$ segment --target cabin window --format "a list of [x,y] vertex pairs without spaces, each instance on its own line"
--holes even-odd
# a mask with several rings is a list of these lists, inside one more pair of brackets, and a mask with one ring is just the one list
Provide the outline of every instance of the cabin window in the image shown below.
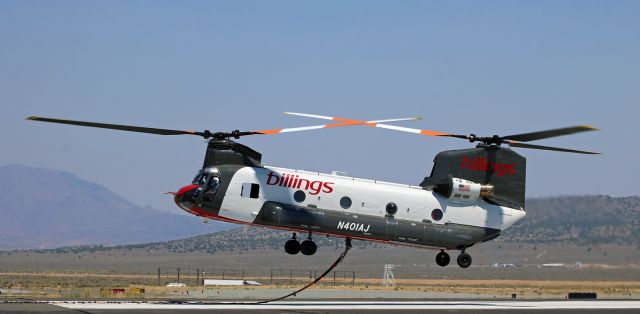
[[386,210],[387,214],[391,215],[395,215],[397,212],[398,208],[396,204],[392,202],[391,202],[386,205]]
[[259,192],[260,188],[259,184],[251,183],[245,183],[242,185],[241,196],[243,197],[247,197],[257,199],[259,196]]
[[305,192],[301,190],[297,190],[294,194],[293,196],[295,201],[299,203],[303,202],[306,198],[306,194]]
[[432,219],[436,221],[440,221],[443,217],[443,213],[441,209],[434,209],[431,213],[431,215]]
[[343,209],[347,209],[351,207],[352,203],[352,200],[347,196],[345,196],[340,199],[340,205]]

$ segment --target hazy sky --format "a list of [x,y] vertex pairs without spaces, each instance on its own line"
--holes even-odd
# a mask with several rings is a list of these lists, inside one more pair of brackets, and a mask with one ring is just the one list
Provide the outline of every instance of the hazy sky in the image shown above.
[[[0,164],[19,163],[68,171],[101,184],[138,204],[178,211],[170,197],[159,194],[187,184],[201,165],[206,143],[198,137],[168,137],[30,122],[23,120],[28,114],[178,129],[250,130],[313,125],[321,121],[281,115],[284,110],[367,119],[421,115],[425,120],[401,125],[457,133],[510,134],[580,124],[594,124],[604,131],[539,141],[535,143],[598,151],[605,155],[589,156],[516,149],[528,159],[527,196],[570,194],[638,195],[640,168],[638,130],[640,83],[640,1],[181,1],[0,1]],[[462,140],[428,137],[364,127],[352,127],[283,135],[246,137],[240,141],[263,153],[264,164],[326,172],[340,170],[359,177],[418,184],[429,171],[434,154],[445,149],[473,147]]]

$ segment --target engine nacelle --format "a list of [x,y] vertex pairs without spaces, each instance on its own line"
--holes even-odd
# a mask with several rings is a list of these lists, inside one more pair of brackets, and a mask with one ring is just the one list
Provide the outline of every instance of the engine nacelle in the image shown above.
[[438,183],[434,188],[434,191],[450,199],[453,199],[465,201],[475,201],[482,197],[488,197],[493,196],[494,188],[492,185],[484,185],[463,179],[450,177],[446,181]]

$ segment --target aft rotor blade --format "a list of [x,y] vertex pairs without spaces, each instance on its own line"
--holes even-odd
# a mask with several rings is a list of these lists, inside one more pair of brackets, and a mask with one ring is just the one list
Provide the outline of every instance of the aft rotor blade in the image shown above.
[[[360,121],[354,121],[347,123],[341,123],[329,124],[310,126],[290,128],[254,131],[257,134],[274,134],[294,132],[313,130],[325,128],[330,128],[350,126],[363,125],[373,125],[379,122],[384,122],[393,121],[397,122],[400,121],[404,121],[419,120],[419,117],[412,117],[408,118],[384,119],[380,120]],[[289,114],[288,112],[284,114]]]
[[25,119],[29,120],[72,125],[90,127],[109,129],[142,133],[161,135],[195,135],[204,136],[204,133],[200,132],[183,130],[178,130],[154,128],[135,126],[101,123],[83,121],[49,118],[45,117],[31,116]]
[[520,142],[526,142],[548,138],[566,135],[578,133],[583,132],[599,130],[599,129],[592,126],[585,125],[576,126],[563,128],[554,129],[543,131],[534,132],[512,135],[501,137],[507,140],[512,140]]
[[510,141],[508,140],[504,142],[508,144],[512,147],[518,147],[523,148],[543,150],[552,151],[565,152],[583,154],[601,154],[596,152],[585,151],[570,149],[554,147],[545,146],[529,144],[527,143],[522,143],[514,141]]
[[[405,121],[402,119],[391,119],[371,121],[365,121],[349,119],[344,118],[300,113],[289,112],[285,112],[285,114],[307,117],[342,122],[346,124],[360,125],[364,125],[381,128],[411,133],[418,134],[433,136],[444,136],[457,137],[466,139],[468,136],[460,135],[455,135],[443,132],[410,128],[384,124],[378,122],[390,122]],[[415,120],[422,119],[416,116]]]
[[319,115],[301,113],[289,112],[284,112],[284,114],[289,115],[301,116],[306,117],[320,119],[336,121],[340,122],[356,124],[372,123],[376,123],[397,122],[402,121],[421,120],[422,118],[418,116],[414,117],[403,118],[383,119],[379,120],[365,121],[349,119]]

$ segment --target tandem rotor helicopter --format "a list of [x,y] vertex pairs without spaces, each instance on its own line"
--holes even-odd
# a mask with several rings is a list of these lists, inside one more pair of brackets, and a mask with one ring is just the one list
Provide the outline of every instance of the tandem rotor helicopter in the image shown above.
[[[406,118],[365,121],[298,113],[287,114],[334,121],[329,124],[304,127],[268,130],[220,132],[175,130],[59,119],[31,116],[28,120],[164,135],[196,135],[208,140],[203,166],[190,184],[179,189],[174,196],[175,203],[182,209],[197,216],[222,221],[292,231],[294,235],[283,246],[288,254],[313,255],[318,248],[311,235],[317,234],[404,245],[441,250],[436,256],[436,264],[445,267],[451,262],[447,250],[460,250],[456,263],[463,268],[471,266],[472,258],[466,251],[471,246],[497,238],[501,232],[525,217],[525,194],[526,160],[511,147],[585,154],[598,154],[593,152],[537,145],[526,143],[531,141],[588,131],[598,130],[590,126],[578,126],[505,136],[480,137],[473,134],[463,135],[395,126],[386,123],[421,119]],[[232,140],[251,135],[265,135],[358,125],[381,128],[430,136],[457,138],[477,144],[475,148],[443,151],[436,155],[431,173],[417,186],[362,179],[335,174],[329,174],[266,166],[261,163],[261,154],[250,148]],[[295,233],[308,234],[301,243]]]

